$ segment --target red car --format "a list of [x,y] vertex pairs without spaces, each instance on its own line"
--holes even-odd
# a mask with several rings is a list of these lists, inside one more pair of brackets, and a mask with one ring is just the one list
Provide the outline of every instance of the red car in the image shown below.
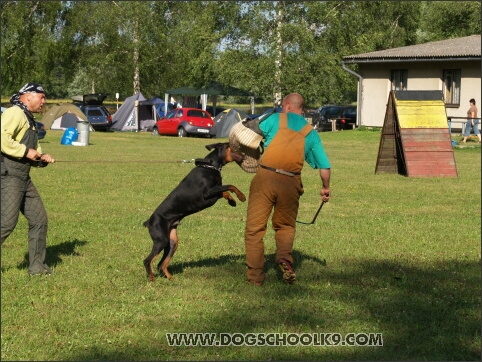
[[200,109],[190,108],[179,108],[169,112],[166,117],[162,118],[157,121],[152,133],[155,135],[177,135],[180,137],[187,137],[188,135],[209,137],[210,138],[215,137],[216,133],[215,129],[213,128],[214,122],[209,112]]

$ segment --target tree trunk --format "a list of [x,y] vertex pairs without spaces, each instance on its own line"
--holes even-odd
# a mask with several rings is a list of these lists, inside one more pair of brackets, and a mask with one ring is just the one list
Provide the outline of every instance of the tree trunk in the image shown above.
[[275,70],[274,93],[274,105],[280,105],[282,96],[281,95],[281,77],[282,69],[281,71],[282,55],[282,42],[281,31],[283,14],[282,9],[282,2],[278,2],[278,9],[276,19],[276,47]]
[[138,23],[137,19],[134,23],[133,35],[134,49],[133,59],[134,71],[134,77],[133,82],[134,94],[139,93],[140,93],[140,77],[139,72],[140,74],[139,67],[139,49],[138,28]]

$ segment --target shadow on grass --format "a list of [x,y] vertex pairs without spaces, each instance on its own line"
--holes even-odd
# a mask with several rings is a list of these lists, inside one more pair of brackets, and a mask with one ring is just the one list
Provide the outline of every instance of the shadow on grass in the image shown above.
[[[88,242],[75,239],[71,241],[66,241],[60,244],[49,246],[47,246],[46,255],[46,264],[51,267],[56,267],[57,265],[62,263],[62,256],[66,255],[70,256],[74,256],[81,255],[75,249],[88,243]],[[24,256],[24,260],[18,264],[17,269],[24,269],[28,268],[29,262],[29,256],[28,251]]]
[[[191,262],[177,263],[174,258],[169,268],[169,269],[172,274],[182,274],[185,268],[217,267],[220,266],[231,265],[234,263],[245,263],[245,255],[236,255],[230,254],[217,257],[212,257]],[[300,266],[303,261],[312,261],[322,266],[326,266],[326,260],[322,260],[318,258],[299,252],[295,250],[293,254],[294,263],[293,264],[294,269]],[[275,261],[274,253],[265,255],[265,269],[268,270],[274,269],[278,270],[278,267]],[[155,262],[159,262],[160,258],[159,256]],[[159,277],[163,277],[163,275],[156,275]]]
[[[303,267],[304,262],[308,264],[295,286],[272,283],[261,288],[244,285],[234,286],[243,297],[223,298],[223,308],[213,308],[203,311],[202,326],[193,326],[191,332],[228,333],[288,333],[293,330],[302,333],[382,333],[383,347],[268,347],[250,347],[248,354],[244,348],[239,349],[240,356],[248,356],[255,360],[316,360],[480,360],[481,355],[480,333],[480,306],[481,296],[480,263],[472,261],[451,261],[417,264],[410,261],[372,260],[345,259],[339,268],[335,268],[321,260],[304,253],[295,252],[295,266]],[[144,346],[137,345],[111,351],[104,350],[98,346],[92,346],[74,356],[69,355],[68,360],[131,360],[198,359],[210,351],[223,360],[223,353],[232,358],[234,347],[169,347],[165,338],[155,341],[147,339]],[[213,283],[224,275],[232,277],[234,272],[229,264],[244,262],[244,255],[226,255],[182,264],[173,262],[171,271],[181,274],[186,267],[222,267],[222,275],[213,270]],[[267,268],[276,267],[272,255],[267,255]],[[310,267],[311,262],[325,266],[321,271]],[[162,326],[152,325],[155,330]]]
[[481,327],[480,323],[481,309],[481,284],[480,263],[475,262],[451,260],[443,263],[427,264],[422,267],[400,262],[386,261],[354,261],[348,261],[346,270],[342,272],[331,270],[324,274],[331,284],[343,286],[342,292],[337,294],[343,303],[355,304],[376,323],[378,332],[383,332],[384,346],[381,353],[382,359],[390,359],[395,355],[396,359],[435,360],[481,360]]

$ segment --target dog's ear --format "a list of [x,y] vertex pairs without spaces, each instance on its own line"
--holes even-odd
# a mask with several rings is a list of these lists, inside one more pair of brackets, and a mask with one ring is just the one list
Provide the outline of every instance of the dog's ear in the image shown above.
[[224,160],[226,156],[226,151],[227,153],[228,148],[230,148],[230,146],[229,142],[225,142],[227,143],[220,143],[219,145],[218,152],[218,156],[219,158]]
[[215,148],[222,149],[224,145],[229,145],[229,143],[217,143],[213,144],[210,144],[205,146],[207,150],[211,150]]

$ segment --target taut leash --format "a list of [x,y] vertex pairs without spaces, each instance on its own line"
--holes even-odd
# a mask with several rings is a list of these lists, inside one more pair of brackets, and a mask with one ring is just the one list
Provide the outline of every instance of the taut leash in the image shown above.
[[[54,164],[55,163],[194,163],[194,159],[189,160],[179,160],[175,161],[163,160],[108,160],[55,160]],[[46,161],[38,160],[34,161],[30,160],[30,165],[37,167],[45,167],[50,163],[44,162]]]

